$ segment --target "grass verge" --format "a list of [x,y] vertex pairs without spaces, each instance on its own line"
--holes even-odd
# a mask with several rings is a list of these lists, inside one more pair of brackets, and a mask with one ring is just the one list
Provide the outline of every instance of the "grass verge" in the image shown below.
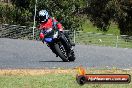
[[111,22],[111,24],[108,29],[108,31],[104,31],[106,32],[100,30],[95,26],[92,24],[93,23],[88,20],[86,21],[85,21],[82,27],[84,32],[88,32],[101,33],[107,34],[120,35],[120,31],[118,27],[118,25],[113,22]]
[[116,47],[125,48],[132,48],[132,40],[130,39],[126,40],[125,37],[117,36],[112,34],[108,34],[96,33],[86,32],[88,33],[82,32],[78,32],[77,34],[76,32],[75,42],[81,44],[91,45],[106,46]]
[[[78,85],[76,81],[76,74],[78,73],[76,69],[66,69],[68,70],[54,69],[48,70],[42,69],[23,69],[9,70],[11,69],[6,70],[2,69],[1,71],[0,69],[0,88],[132,88],[132,83],[128,84],[86,84],[82,86]],[[128,74],[132,75],[132,70],[128,70],[114,69],[87,69],[87,73],[90,74]]]

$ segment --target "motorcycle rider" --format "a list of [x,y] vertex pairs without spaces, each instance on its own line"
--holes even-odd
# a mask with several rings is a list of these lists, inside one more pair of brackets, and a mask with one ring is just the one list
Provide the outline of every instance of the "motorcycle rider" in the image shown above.
[[[65,44],[67,39],[69,44],[70,44],[69,48],[71,49],[72,46],[75,46],[75,44],[71,42],[67,34],[65,33],[64,32],[63,28],[61,23],[60,23],[54,18],[50,17],[47,10],[40,10],[38,14],[38,16],[40,24],[38,29],[40,29],[41,30],[40,37],[42,40],[43,42],[44,36],[43,30],[53,29],[51,30],[58,29],[61,33],[61,41],[65,42]],[[54,53],[55,53],[53,49],[51,49],[51,46],[50,48],[53,52]]]

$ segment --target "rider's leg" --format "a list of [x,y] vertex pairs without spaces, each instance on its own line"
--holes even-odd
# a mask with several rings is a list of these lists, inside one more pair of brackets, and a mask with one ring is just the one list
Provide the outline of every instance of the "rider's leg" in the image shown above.
[[72,42],[69,37],[67,33],[65,31],[64,34],[68,41],[71,45],[71,46],[75,46],[75,43]]
[[65,33],[61,33],[60,39],[65,48],[68,52],[70,51],[72,46],[71,47],[71,43],[70,45],[69,42],[65,35],[63,34]]

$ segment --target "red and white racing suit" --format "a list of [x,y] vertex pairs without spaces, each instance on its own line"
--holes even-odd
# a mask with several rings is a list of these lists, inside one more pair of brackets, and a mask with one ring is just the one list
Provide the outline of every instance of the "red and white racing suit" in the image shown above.
[[[61,23],[59,23],[56,19],[50,18],[45,22],[40,23],[39,28],[37,29],[44,30],[53,29],[54,25],[53,27],[53,22],[57,24],[55,25],[58,30],[63,32],[63,28]],[[43,39],[44,38],[44,34],[42,33],[40,33],[40,38]]]

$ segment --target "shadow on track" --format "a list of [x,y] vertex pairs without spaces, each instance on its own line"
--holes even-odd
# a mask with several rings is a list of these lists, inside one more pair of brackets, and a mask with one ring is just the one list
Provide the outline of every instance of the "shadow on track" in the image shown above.
[[62,61],[38,61],[41,62],[64,62]]

